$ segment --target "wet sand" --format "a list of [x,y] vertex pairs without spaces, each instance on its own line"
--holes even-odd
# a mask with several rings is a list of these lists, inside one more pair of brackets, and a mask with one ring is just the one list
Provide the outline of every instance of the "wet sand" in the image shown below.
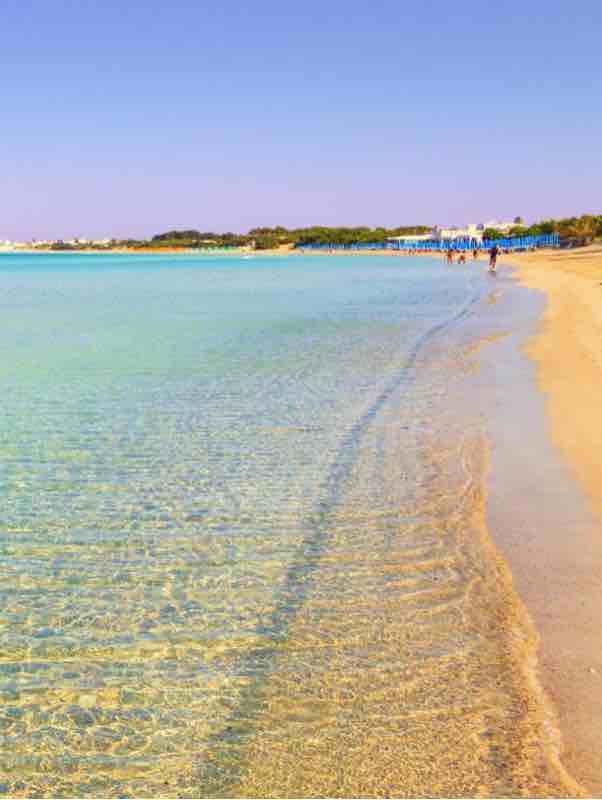
[[[555,708],[562,738],[561,757],[563,765],[589,795],[602,796],[602,629],[599,621],[602,608],[602,306],[602,246],[573,251],[556,251],[512,256],[516,277],[522,286],[538,292],[545,312],[524,348],[531,361],[524,368],[540,388],[539,398],[514,394],[514,388],[505,387],[504,366],[508,348],[518,345],[510,340],[487,353],[488,379],[497,384],[497,401],[506,406],[505,421],[492,434],[496,442],[488,520],[496,545],[512,570],[514,586],[525,603],[540,637],[538,675]],[[511,322],[512,312],[507,310],[506,319]]]

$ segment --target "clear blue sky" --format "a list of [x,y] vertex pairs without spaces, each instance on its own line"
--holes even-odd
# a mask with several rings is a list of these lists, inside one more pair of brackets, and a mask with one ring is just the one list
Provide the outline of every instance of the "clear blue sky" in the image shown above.
[[306,0],[298,5],[275,0],[205,2],[117,0],[4,0],[0,32],[0,142],[0,238],[125,235],[144,236],[175,227],[241,231],[257,225],[460,223],[484,218],[543,217],[602,211],[602,4],[601,0],[441,1]]

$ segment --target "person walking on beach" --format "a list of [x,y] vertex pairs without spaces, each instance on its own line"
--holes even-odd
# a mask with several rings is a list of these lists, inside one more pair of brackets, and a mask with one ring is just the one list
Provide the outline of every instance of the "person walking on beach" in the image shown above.
[[476,248],[474,249],[473,250],[473,257],[474,261],[478,260],[478,254],[479,256],[478,249]]
[[450,248],[447,252],[447,262],[448,264],[452,264],[453,262],[453,252]]
[[497,258],[499,253],[499,248],[495,243],[489,251],[489,271],[494,274],[496,271]]

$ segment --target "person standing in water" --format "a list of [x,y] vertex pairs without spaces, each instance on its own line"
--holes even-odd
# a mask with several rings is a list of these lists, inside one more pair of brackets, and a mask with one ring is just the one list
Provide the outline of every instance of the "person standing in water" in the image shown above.
[[489,271],[495,274],[496,270],[497,258],[499,253],[499,249],[497,245],[498,244],[494,244],[489,252]]

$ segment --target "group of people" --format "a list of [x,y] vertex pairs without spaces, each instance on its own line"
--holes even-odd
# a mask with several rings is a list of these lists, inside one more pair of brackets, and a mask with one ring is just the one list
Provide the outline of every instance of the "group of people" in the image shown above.
[[[495,274],[497,267],[497,259],[500,251],[498,246],[495,243],[489,251],[489,271]],[[454,261],[455,251],[449,249],[445,251],[444,256],[448,264],[452,264]],[[466,255],[464,251],[459,251],[458,258],[458,264],[466,264]],[[476,248],[472,251],[473,259],[474,261],[478,260],[479,252]]]

